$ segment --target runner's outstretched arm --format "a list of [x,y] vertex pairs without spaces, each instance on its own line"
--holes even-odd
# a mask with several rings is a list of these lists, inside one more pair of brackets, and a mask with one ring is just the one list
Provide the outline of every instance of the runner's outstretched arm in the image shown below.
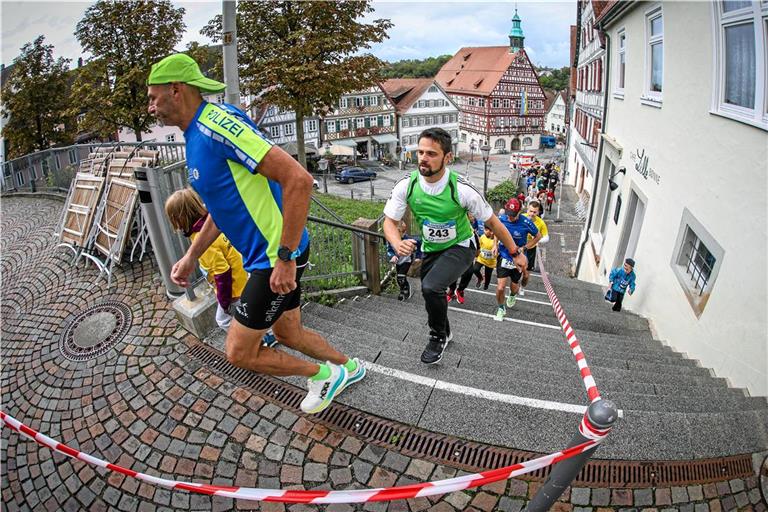
[[[283,216],[283,226],[280,244],[294,250],[299,246],[309,211],[313,181],[311,175],[295,160],[283,150],[273,145],[259,163],[258,172],[268,179],[278,182],[282,188]],[[277,259],[270,281],[270,287],[275,293],[286,294],[296,288],[296,266],[295,261],[287,262]]]
[[210,215],[208,215],[199,233],[183,257],[172,266],[171,273],[171,279],[175,284],[185,287],[189,286],[188,276],[192,273],[199,258],[217,238],[221,232],[218,228]]

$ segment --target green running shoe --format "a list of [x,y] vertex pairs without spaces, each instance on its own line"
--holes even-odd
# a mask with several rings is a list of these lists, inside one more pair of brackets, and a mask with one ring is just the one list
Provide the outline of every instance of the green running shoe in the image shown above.
[[515,305],[516,301],[516,295],[510,294],[506,299],[506,306],[511,308],[512,307]]
[[497,309],[494,320],[499,321],[503,321],[504,318],[506,313],[506,309],[503,305],[499,305]]

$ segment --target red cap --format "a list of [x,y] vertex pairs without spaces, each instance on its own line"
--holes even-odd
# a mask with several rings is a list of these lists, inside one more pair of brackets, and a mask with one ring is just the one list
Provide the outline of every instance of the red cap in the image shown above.
[[520,201],[516,198],[511,198],[505,205],[504,210],[509,214],[516,215],[521,210],[522,206]]
[[517,195],[517,199],[521,201],[521,202],[524,201],[526,196],[522,192]]

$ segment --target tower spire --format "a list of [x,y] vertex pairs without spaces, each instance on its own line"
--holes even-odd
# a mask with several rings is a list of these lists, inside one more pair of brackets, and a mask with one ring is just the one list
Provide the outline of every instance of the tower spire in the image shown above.
[[524,48],[524,34],[521,25],[521,19],[518,14],[517,5],[517,1],[515,4],[515,13],[512,19],[512,28],[509,34],[510,46],[510,53],[515,53]]

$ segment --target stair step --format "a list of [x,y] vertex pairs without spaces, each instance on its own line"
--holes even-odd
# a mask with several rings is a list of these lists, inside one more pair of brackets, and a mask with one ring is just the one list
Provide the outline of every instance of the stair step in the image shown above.
[[[541,370],[529,371],[530,365],[519,362],[513,366],[474,361],[470,358],[477,350],[460,343],[451,343],[440,365],[424,365],[418,360],[425,344],[416,342],[374,338],[372,343],[370,333],[359,333],[350,339],[350,333],[339,335],[336,321],[309,314],[304,317],[306,325],[326,335],[338,348],[356,356],[365,347],[369,353],[379,351],[377,363],[412,373],[429,376],[464,385],[475,386],[477,382],[491,382],[493,391],[530,396],[542,399],[580,403],[584,396],[583,386],[573,362],[561,371]],[[615,376],[608,369],[593,368],[593,372],[605,396],[616,400],[622,407],[631,408],[695,412],[730,409],[736,410],[755,408],[755,404],[721,384],[713,386],[698,379],[688,383],[695,393],[692,397],[680,394],[667,397],[657,397],[654,385],[635,382],[625,369]],[[541,383],[558,382],[554,386]],[[649,374],[647,378],[653,378],[656,374]],[[504,356],[509,356],[508,350]]]

